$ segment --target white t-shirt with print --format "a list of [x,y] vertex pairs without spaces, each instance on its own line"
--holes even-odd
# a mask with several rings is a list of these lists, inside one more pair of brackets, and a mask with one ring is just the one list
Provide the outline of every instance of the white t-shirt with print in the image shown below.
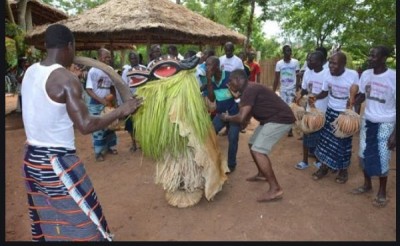
[[385,72],[381,74],[374,74],[372,69],[368,69],[363,72],[360,78],[359,83],[359,89],[361,93],[365,93],[365,104],[364,117],[368,120],[375,123],[379,123],[396,122],[396,71],[392,69],[389,69]]
[[326,73],[325,79],[323,85],[322,90],[328,91],[328,107],[336,111],[342,112],[346,110],[346,106],[350,95],[350,87],[354,84],[358,84],[359,76],[356,71],[351,69],[346,68],[343,74],[339,76],[333,76],[330,72]]
[[[318,95],[322,90],[323,83],[326,75],[329,71],[325,69],[321,70],[320,72],[316,72],[310,69],[306,71],[304,78],[302,82],[301,88],[308,91],[308,93],[312,93],[314,95]],[[327,108],[328,98],[329,97],[325,97],[325,98],[317,100],[316,99],[315,106],[316,108],[322,112],[325,112]],[[309,111],[309,105],[307,105],[307,111]]]
[[227,58],[226,55],[219,57],[220,63],[220,68],[225,71],[232,72],[233,70],[240,69],[244,69],[243,61],[238,57],[235,55],[234,54],[231,58]]
[[303,81],[307,80],[307,76],[309,76],[309,75],[312,70],[307,67],[307,68],[304,72],[302,80]]
[[280,72],[280,89],[281,91],[294,89],[296,86],[296,73],[300,68],[299,62],[297,59],[291,58],[290,62],[286,63],[283,59],[279,60],[276,64],[275,69],[276,72]]
[[103,99],[106,95],[110,94],[110,88],[112,84],[112,80],[110,78],[106,73],[99,69],[94,67],[92,67],[89,71],[87,76],[86,87],[88,89],[92,89],[95,94]]

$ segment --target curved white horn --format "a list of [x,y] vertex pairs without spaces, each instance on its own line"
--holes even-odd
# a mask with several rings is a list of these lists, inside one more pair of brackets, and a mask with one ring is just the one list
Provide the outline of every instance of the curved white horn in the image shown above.
[[119,74],[114,71],[111,67],[106,64],[94,59],[86,57],[76,56],[74,58],[74,63],[83,65],[91,67],[95,67],[102,70],[103,71],[108,74],[112,81],[116,89],[119,93],[120,94],[123,101],[124,102],[132,98],[133,98],[133,96],[129,89],[128,85],[126,85]]

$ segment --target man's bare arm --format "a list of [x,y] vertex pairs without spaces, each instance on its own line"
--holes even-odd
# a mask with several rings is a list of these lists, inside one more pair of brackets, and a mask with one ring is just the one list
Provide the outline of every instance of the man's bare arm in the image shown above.
[[280,72],[275,72],[275,75],[273,84],[273,88],[272,88],[274,92],[275,92],[278,86],[278,85],[280,78]]
[[94,116],[90,114],[86,105],[82,97],[83,89],[77,77],[65,70],[63,71],[58,70],[52,73],[49,77],[46,87],[47,93],[49,94],[50,98],[57,102],[66,104],[67,112],[77,129],[83,134],[88,134],[97,130],[103,129],[115,120],[135,112],[142,104],[143,100],[136,97],[130,100],[111,112],[102,116]]

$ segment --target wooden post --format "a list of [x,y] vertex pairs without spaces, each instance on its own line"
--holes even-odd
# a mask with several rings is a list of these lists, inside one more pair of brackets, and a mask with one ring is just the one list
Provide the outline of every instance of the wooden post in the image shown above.
[[111,61],[111,65],[114,69],[114,56],[113,43],[111,39],[110,41],[110,47]]
[[121,51],[121,67],[123,67],[126,63],[126,59],[125,58],[126,54],[126,50],[124,49],[122,50]]
[[147,38],[147,42],[146,46],[147,44],[146,50],[147,48],[147,65],[150,61],[150,52],[151,46],[150,39],[149,35],[152,35],[150,34],[148,34]]
[[[32,11],[32,8],[30,4],[27,5],[27,6],[25,18],[26,22],[26,32],[28,32],[32,30],[33,28]],[[35,54],[35,48],[32,44],[30,47],[29,45],[30,55],[31,56],[33,55],[31,54]],[[29,57],[31,58],[33,57]]]

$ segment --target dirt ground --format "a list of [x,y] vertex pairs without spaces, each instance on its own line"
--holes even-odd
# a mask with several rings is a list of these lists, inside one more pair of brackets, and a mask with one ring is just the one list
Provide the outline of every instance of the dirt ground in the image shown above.
[[[128,133],[121,131],[116,132],[119,138],[118,155],[107,155],[104,162],[96,163],[94,159],[90,135],[83,135],[76,131],[76,143],[78,154],[85,164],[88,173],[93,183],[109,225],[116,241],[396,241],[396,156],[394,152],[388,178],[387,195],[390,200],[385,208],[374,208],[371,203],[377,191],[379,179],[373,179],[373,193],[357,196],[350,194],[350,190],[362,184],[363,176],[357,162],[358,136],[354,136],[352,162],[349,171],[349,181],[344,184],[337,184],[334,180],[336,174],[331,174],[319,181],[314,181],[310,175],[317,169],[312,165],[306,170],[296,170],[293,165],[302,159],[302,145],[297,136],[289,138],[285,136],[275,147],[270,155],[277,178],[284,191],[283,200],[269,203],[257,203],[256,198],[269,187],[266,182],[248,182],[244,180],[257,172],[248,150],[247,142],[257,124],[253,121],[245,133],[240,133],[240,144],[237,156],[238,164],[236,171],[228,176],[228,180],[212,202],[204,198],[195,206],[187,208],[176,208],[167,204],[162,187],[154,183],[155,165],[153,161],[143,156],[140,150],[135,153],[129,152],[130,140]],[[16,107],[16,97],[6,97],[5,168],[6,188],[5,241],[30,241],[30,223],[24,186],[21,174],[22,159],[25,136],[20,113],[12,112]],[[227,143],[226,137],[218,136],[222,151],[226,153]]]

